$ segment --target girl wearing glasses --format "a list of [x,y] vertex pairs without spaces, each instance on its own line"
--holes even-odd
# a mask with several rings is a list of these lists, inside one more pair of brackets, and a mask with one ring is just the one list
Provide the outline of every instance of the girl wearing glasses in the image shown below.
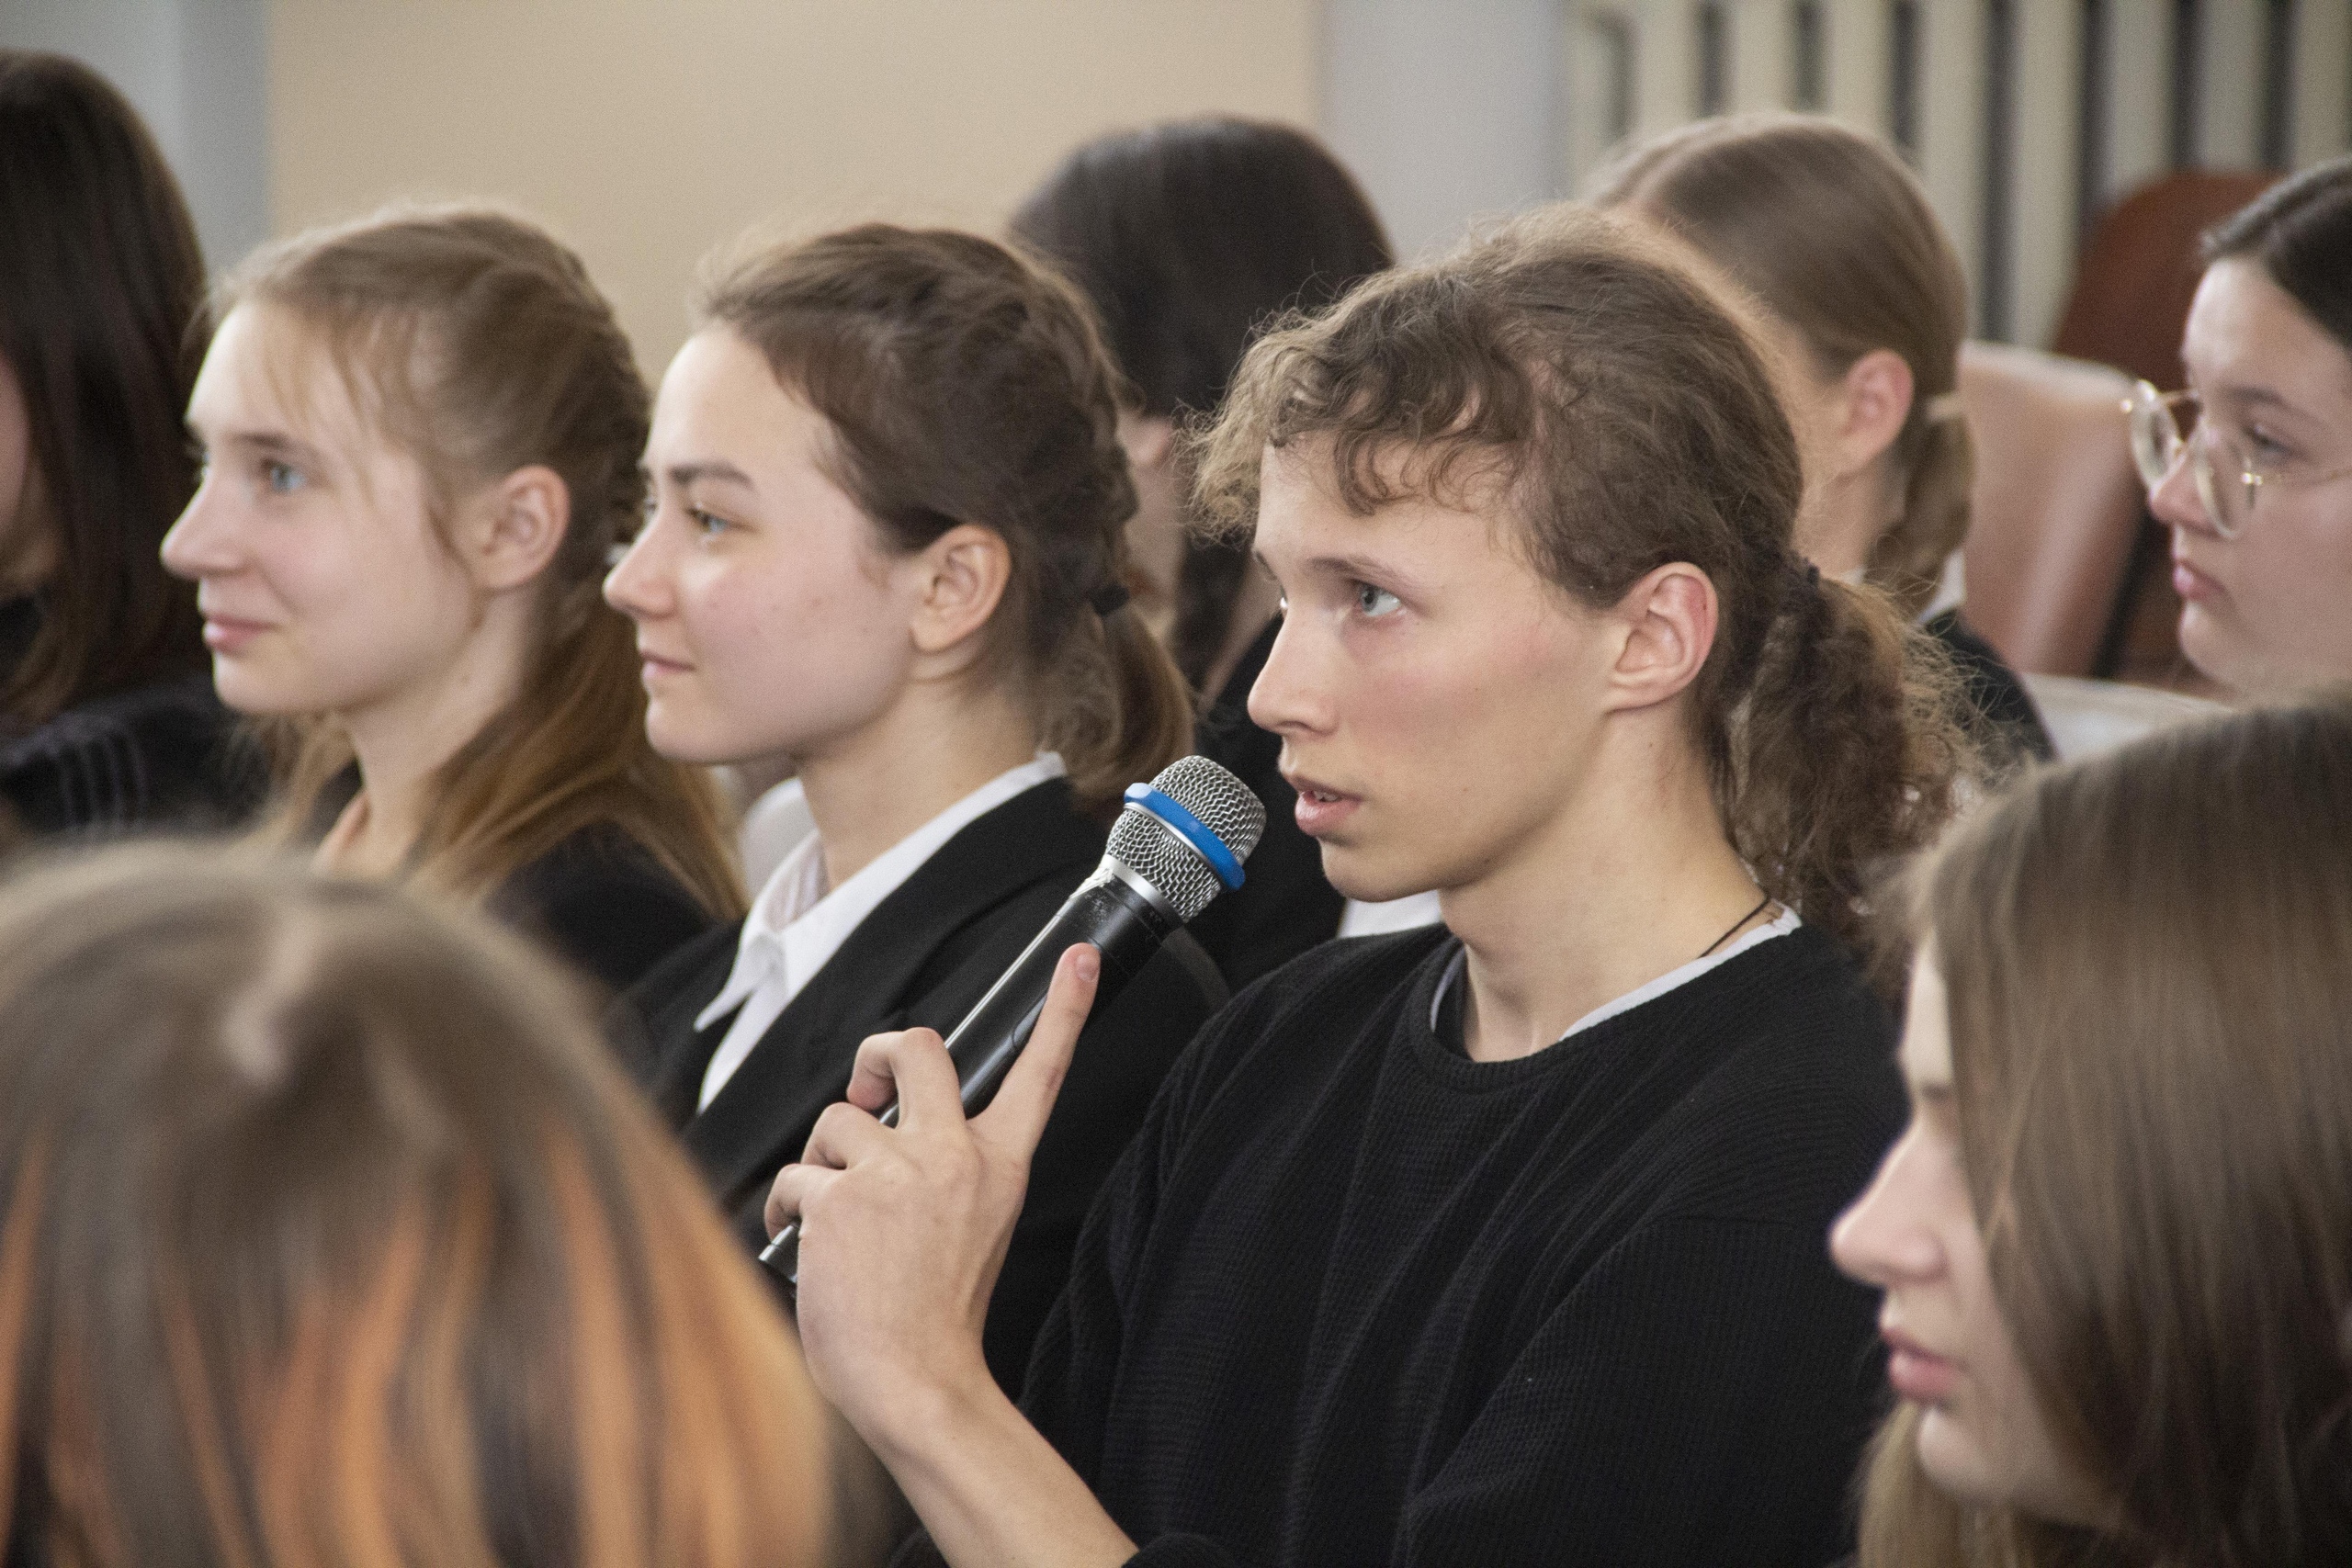
[[2288,694],[2352,678],[2352,158],[2339,158],[2278,186],[2217,228],[2207,239],[2208,269],[2196,295],[2182,344],[2189,389],[2164,396],[2143,382],[2132,405],[2134,452],[2156,516],[2171,528],[2175,586],[2184,601],[2179,637],[2186,655],[2209,676],[2249,696]]

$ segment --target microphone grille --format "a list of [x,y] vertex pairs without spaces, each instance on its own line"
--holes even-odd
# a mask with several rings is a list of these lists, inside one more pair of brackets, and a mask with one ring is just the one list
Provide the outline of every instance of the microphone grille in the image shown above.
[[1257,795],[1234,773],[1205,757],[1191,754],[1167,766],[1152,781],[1152,786],[1185,807],[1231,850],[1237,860],[1246,861],[1261,839],[1266,824],[1266,808]]
[[[1217,896],[1224,886],[1202,854],[1151,812],[1131,804],[1116,819],[1109,835],[1108,853],[1157,888],[1185,921],[1192,919]],[[1204,758],[1192,755],[1174,763],[1156,776],[1151,786],[1183,807],[1232,851],[1237,860],[1247,858],[1263,833],[1265,808],[1254,793],[1230,772]]]

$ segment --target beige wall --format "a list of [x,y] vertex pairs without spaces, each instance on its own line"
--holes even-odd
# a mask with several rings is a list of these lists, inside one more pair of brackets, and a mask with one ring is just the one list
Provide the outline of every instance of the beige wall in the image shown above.
[[1316,0],[270,0],[271,221],[278,233],[363,211],[393,197],[492,197],[522,206],[576,245],[617,307],[649,371],[657,375],[684,333],[684,297],[696,259],[756,222],[809,231],[874,216],[993,227],[1069,145],[1106,129],[1215,109],[1314,124],[1319,53]]

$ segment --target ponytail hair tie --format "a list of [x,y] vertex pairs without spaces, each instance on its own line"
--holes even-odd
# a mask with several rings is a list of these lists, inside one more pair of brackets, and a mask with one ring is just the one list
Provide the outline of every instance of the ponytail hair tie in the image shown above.
[[1100,617],[1107,618],[1127,606],[1131,599],[1130,592],[1123,583],[1114,581],[1088,594],[1086,601]]

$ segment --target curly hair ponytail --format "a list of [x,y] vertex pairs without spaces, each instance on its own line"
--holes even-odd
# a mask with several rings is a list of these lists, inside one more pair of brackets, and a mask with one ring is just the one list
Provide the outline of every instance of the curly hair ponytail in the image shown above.
[[1865,947],[1862,899],[1871,870],[1929,841],[1952,812],[1955,782],[1966,771],[1966,745],[1950,718],[1954,679],[1948,657],[1881,590],[1838,581],[1791,559],[1784,592],[1746,694],[1726,727],[1719,791],[1732,843],[1769,892],[1853,946]]

